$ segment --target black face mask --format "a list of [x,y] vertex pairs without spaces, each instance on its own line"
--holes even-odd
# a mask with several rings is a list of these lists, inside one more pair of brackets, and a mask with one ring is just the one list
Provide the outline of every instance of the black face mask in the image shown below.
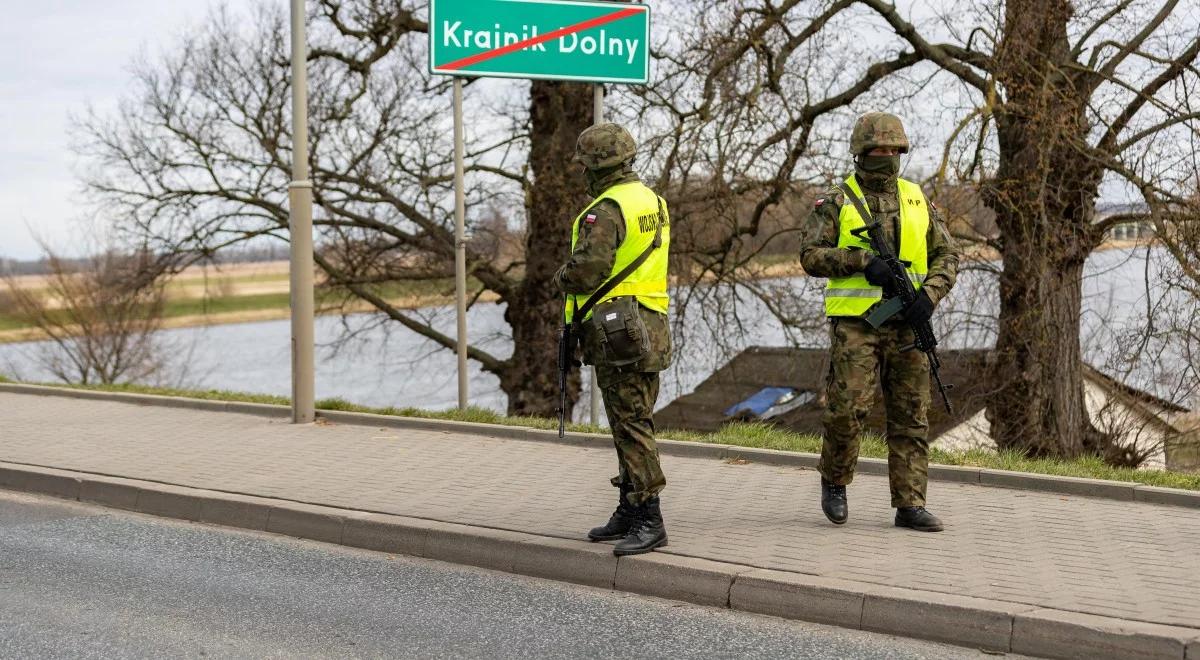
[[861,155],[856,160],[856,177],[864,188],[876,192],[890,192],[894,191],[900,167],[900,156],[879,156]]
[[633,174],[632,161],[613,167],[600,170],[585,169],[585,176],[589,193],[593,196],[598,196],[619,179],[626,175]]
[[900,156],[878,156],[864,155],[859,157],[857,162],[858,168],[865,173],[887,177],[897,177],[900,169]]
[[603,180],[608,177],[608,172],[602,175],[601,173],[590,169],[585,169],[584,174],[589,194],[596,196],[603,192],[602,185]]

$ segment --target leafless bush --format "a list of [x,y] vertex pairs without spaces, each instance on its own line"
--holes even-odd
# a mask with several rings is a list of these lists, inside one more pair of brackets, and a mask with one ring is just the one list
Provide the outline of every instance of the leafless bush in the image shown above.
[[12,316],[19,312],[16,296],[8,289],[0,290],[0,315],[7,316]]
[[13,275],[5,274],[6,294],[11,300],[17,317],[29,324],[47,339],[36,351],[36,360],[63,383],[108,384],[143,380],[159,374],[164,366],[156,333],[161,328],[165,299],[162,281],[155,271],[153,258],[143,253],[131,255],[107,251],[94,257],[71,264],[53,254],[48,254],[49,274],[45,276],[45,289],[21,287]]

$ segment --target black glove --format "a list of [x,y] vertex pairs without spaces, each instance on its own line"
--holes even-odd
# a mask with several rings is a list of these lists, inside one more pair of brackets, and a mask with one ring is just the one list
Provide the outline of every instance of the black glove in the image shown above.
[[893,277],[890,269],[884,261],[876,256],[871,256],[870,260],[864,270],[867,281],[874,286],[884,287],[885,291],[891,288]]
[[934,305],[926,292],[922,289],[917,291],[916,299],[903,310],[905,319],[914,323],[923,323],[929,321],[933,313]]

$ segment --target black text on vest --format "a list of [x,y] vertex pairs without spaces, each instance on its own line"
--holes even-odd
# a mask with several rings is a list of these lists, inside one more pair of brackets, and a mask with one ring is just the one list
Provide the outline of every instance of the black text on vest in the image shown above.
[[658,214],[656,213],[643,215],[638,217],[639,231],[643,233],[655,232],[658,221]]

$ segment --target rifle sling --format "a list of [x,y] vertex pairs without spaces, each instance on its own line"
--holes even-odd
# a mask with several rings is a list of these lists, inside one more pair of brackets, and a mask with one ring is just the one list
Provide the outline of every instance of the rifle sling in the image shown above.
[[867,224],[873,223],[874,219],[866,205],[862,202],[845,181],[841,181],[836,185],[846,196]]
[[[900,297],[896,296],[884,301],[871,312],[866,319],[871,326],[877,329],[890,319],[903,310],[904,305]],[[868,208],[843,180],[836,185],[845,195],[868,225],[875,222]]]
[[573,324],[579,324],[597,303],[614,288],[640,267],[657,248],[661,247],[661,238],[664,219],[662,200],[658,197],[658,221],[654,238],[651,245],[645,250],[633,261],[599,287],[585,302],[583,306],[574,310],[572,316]]

